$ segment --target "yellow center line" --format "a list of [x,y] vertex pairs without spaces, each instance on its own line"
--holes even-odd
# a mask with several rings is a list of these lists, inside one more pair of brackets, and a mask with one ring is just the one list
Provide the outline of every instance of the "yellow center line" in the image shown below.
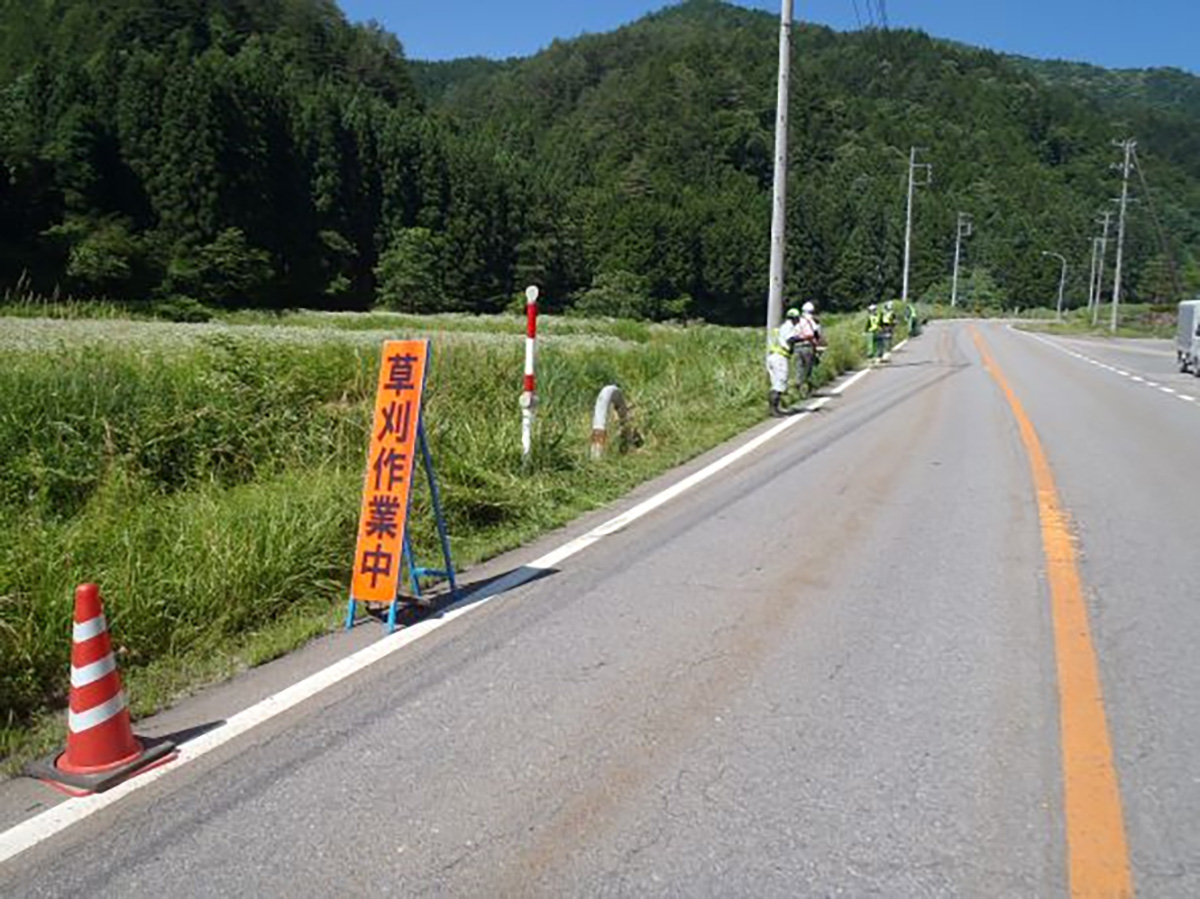
[[1107,724],[1097,660],[1092,642],[1068,511],[1063,508],[1048,460],[1033,426],[978,331],[972,326],[971,333],[985,366],[1006,397],[1019,429],[1030,463],[1036,492],[1053,614],[1058,676],[1064,781],[1064,801],[1071,895],[1078,897],[1128,897],[1134,895],[1119,787]]

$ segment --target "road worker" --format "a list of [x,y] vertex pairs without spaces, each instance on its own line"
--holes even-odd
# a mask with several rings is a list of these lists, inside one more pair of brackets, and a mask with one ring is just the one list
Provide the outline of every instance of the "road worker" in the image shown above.
[[792,356],[801,315],[800,310],[793,307],[786,310],[785,319],[778,329],[768,351],[766,365],[770,380],[769,405],[770,414],[774,417],[780,417],[785,414],[780,407],[781,398],[787,390]]
[[880,315],[883,350],[881,356],[882,361],[889,361],[893,342],[897,318],[894,301],[890,300],[885,303]]
[[883,348],[882,319],[880,312],[876,304],[872,303],[868,306],[865,330],[868,344],[867,348],[869,360],[874,363],[881,357]]
[[910,303],[906,309],[906,318],[910,337],[914,337],[919,336],[922,330],[922,326],[915,305]]
[[811,394],[812,387],[811,378],[822,347],[822,336],[821,327],[815,316],[815,305],[811,302],[804,302],[795,331],[794,340],[794,352],[796,359],[796,379],[798,389]]

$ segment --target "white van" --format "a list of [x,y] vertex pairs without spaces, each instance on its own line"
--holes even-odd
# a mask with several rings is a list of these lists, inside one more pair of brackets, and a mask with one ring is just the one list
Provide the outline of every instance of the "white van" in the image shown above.
[[1177,338],[1177,357],[1181,372],[1191,372],[1200,377],[1200,300],[1192,300],[1179,303]]

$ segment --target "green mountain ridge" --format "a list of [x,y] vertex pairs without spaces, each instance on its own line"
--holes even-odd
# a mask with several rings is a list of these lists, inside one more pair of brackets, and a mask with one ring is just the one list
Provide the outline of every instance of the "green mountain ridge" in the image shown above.
[[[144,300],[194,299],[227,306],[493,311],[506,307],[527,283],[540,283],[549,307],[652,318],[695,316],[734,324],[758,321],[767,287],[778,18],[715,0],[687,0],[608,33],[556,42],[530,58],[423,63],[406,60],[399,40],[375,28],[351,25],[329,0],[117,0],[101,5],[75,0],[0,2],[0,179],[0,288]],[[1164,301],[1176,296],[1172,266],[1190,291],[1200,288],[1200,163],[1192,76],[1171,72],[1141,76],[1019,60],[901,30],[840,33],[816,25],[795,28],[787,292],[842,310],[900,293],[906,178],[909,147],[918,146],[935,179],[917,192],[912,277],[915,295],[935,300],[946,295],[958,212],[972,213],[977,227],[964,252],[966,293],[972,302],[1026,305],[1054,295],[1058,273],[1041,252],[1061,252],[1072,260],[1068,296],[1083,299],[1094,217],[1118,191],[1111,140],[1134,134],[1150,195],[1130,214],[1125,297]]]
[[1160,67],[1141,69],[1109,69],[1090,64],[1057,60],[1041,60],[1013,55],[1014,61],[1050,83],[1075,89],[1083,94],[1109,104],[1135,103],[1151,109],[1180,113],[1200,119],[1200,77],[1175,67]]
[[[922,159],[935,165],[934,187],[918,194],[913,277],[920,291],[946,280],[958,210],[975,215],[978,235],[967,245],[971,264],[988,269],[1012,303],[1046,295],[1056,283],[1040,251],[1051,248],[1073,256],[1071,293],[1085,298],[1092,219],[1118,189],[1108,167],[1117,159],[1110,142],[1135,126],[1145,132],[1139,155],[1178,270],[1187,272],[1187,289],[1196,289],[1197,197],[1193,131],[1161,87],[1151,101],[1139,97],[1126,73],[1115,74],[1107,96],[1061,83],[1060,70],[908,31],[840,33],[808,24],[795,29],[789,286],[839,307],[899,293],[905,161],[912,144],[929,149]],[[709,0],[691,0],[612,32],[554,44],[536,56],[441,81],[429,104],[526,157],[577,201],[585,195],[591,208],[581,217],[621,222],[621,235],[587,237],[610,269],[651,272],[652,290],[662,296],[696,287],[670,278],[661,235],[673,232],[672,244],[687,243],[686,224],[671,224],[673,210],[692,208],[691,220],[736,219],[748,208],[764,223],[770,175],[778,24],[777,17]],[[1141,209],[1131,216],[1128,255],[1135,295],[1166,300],[1175,289],[1151,218]],[[734,247],[765,246],[764,226],[744,221]],[[765,248],[737,274],[765,286]],[[419,91],[445,63],[413,66]],[[758,297],[718,298],[745,308],[727,313],[750,318]],[[1199,79],[1178,72],[1181,96]],[[635,197],[620,188],[632,181],[642,186]],[[691,258],[708,256],[691,245]]]

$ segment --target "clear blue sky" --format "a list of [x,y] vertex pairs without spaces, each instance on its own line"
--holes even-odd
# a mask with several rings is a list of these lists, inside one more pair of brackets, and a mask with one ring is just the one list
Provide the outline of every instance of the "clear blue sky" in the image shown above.
[[[1200,75],[1200,0],[963,0],[884,0],[891,26],[919,28],[931,34],[995,50],[1042,58],[1060,58],[1117,68],[1176,66]],[[555,39],[608,31],[670,4],[664,0],[356,0],[338,0],[351,21],[375,19],[400,38],[409,59],[445,59],[475,55],[496,58],[531,55]],[[878,4],[864,0],[795,0],[795,14],[798,20],[817,22],[842,30],[854,30]],[[779,14],[780,0],[738,0],[739,5]]]

